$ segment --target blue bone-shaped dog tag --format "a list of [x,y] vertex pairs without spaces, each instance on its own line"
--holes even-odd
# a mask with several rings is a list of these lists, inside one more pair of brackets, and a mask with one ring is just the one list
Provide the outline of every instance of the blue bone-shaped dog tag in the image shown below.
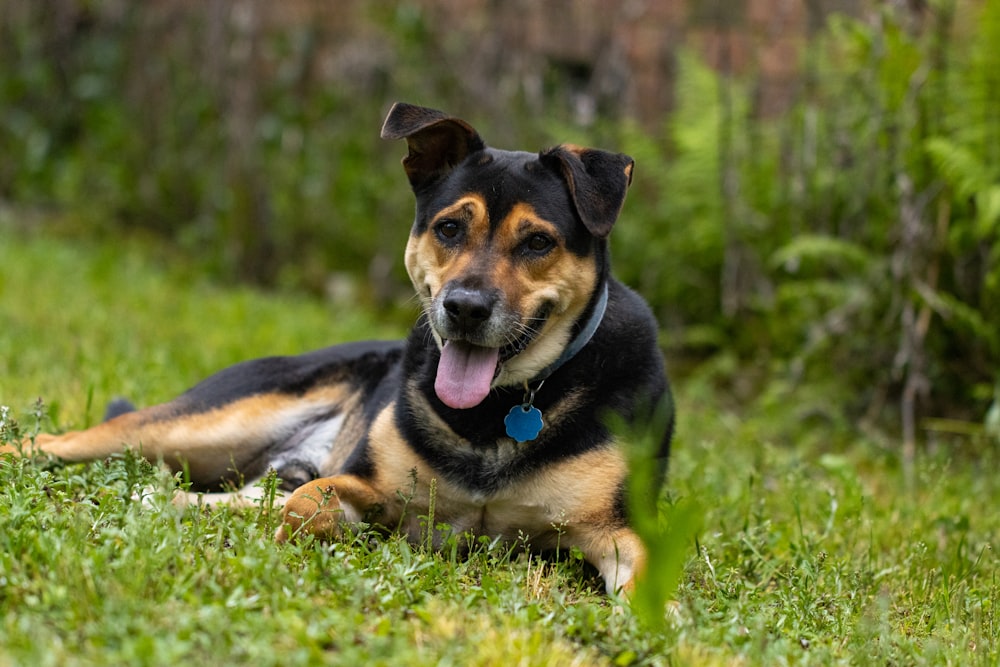
[[519,443],[530,441],[536,438],[542,429],[544,424],[541,411],[532,405],[515,405],[504,419],[507,435]]

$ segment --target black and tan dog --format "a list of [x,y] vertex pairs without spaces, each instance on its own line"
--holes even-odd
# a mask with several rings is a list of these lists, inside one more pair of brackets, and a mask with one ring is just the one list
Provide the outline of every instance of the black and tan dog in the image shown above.
[[[416,540],[433,501],[435,521],[449,524],[454,532],[527,539],[533,549],[576,546],[602,574],[609,592],[628,587],[645,562],[643,546],[626,519],[626,454],[607,427],[607,417],[635,421],[670,400],[654,320],[642,299],[610,276],[607,238],[621,210],[634,163],[628,156],[564,145],[537,154],[491,149],[466,122],[431,109],[396,103],[383,123],[382,138],[407,140],[410,154],[402,161],[416,198],[416,213],[404,260],[424,311],[406,341],[349,343],[294,357],[264,358],[222,370],[169,403],[119,415],[85,431],[36,438],[39,449],[68,461],[98,460],[128,445],[189,474],[193,490],[218,491],[235,480],[249,480],[246,490],[269,469],[274,469],[292,495],[285,501],[279,541],[303,533],[332,538],[342,522],[364,520],[401,530]],[[240,494],[209,493],[208,500],[239,500]],[[665,461],[671,437],[668,427],[659,452]]]

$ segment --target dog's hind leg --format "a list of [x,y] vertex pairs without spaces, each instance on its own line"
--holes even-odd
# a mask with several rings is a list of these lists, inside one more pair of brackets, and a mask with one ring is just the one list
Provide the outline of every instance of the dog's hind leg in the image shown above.
[[152,461],[162,461],[175,471],[183,471],[196,490],[214,491],[241,486],[275,468],[289,489],[340,469],[357,439],[341,437],[341,430],[357,436],[364,424],[356,409],[397,369],[403,349],[402,341],[368,341],[333,346],[295,356],[269,357],[243,362],[218,371],[168,403],[130,412],[127,405],[119,405],[109,420],[88,429],[55,436],[43,435],[15,445],[0,445],[0,453],[29,454],[38,451],[75,463],[101,459],[131,447]]
[[[202,488],[219,487],[225,482],[240,483],[242,474],[252,478],[262,474],[270,467],[280,467],[281,459],[308,456],[318,470],[329,454],[344,414],[356,400],[352,387],[344,382],[317,386],[302,394],[263,393],[237,398],[221,405],[203,410],[194,406],[183,396],[169,403],[123,414],[86,430],[70,432],[58,436],[40,435],[33,442],[34,449],[69,462],[79,462],[101,459],[131,447],[152,461],[161,460],[176,471],[184,470],[195,485]],[[24,453],[31,453],[29,443],[22,446]]]

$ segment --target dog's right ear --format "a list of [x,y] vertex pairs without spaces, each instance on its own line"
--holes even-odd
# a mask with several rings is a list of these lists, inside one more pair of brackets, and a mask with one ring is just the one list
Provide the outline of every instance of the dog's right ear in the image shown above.
[[407,139],[409,154],[402,161],[413,190],[417,190],[452,170],[470,154],[485,149],[485,144],[474,128],[462,120],[448,115],[438,110],[397,102],[390,110],[384,122],[381,132],[382,139]]

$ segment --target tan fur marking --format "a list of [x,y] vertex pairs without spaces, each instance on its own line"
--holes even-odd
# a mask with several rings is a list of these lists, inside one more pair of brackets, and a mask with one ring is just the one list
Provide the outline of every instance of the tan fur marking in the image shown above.
[[441,246],[434,237],[433,226],[442,219],[450,218],[462,221],[468,226],[467,233],[472,245],[479,246],[488,234],[489,224],[486,204],[480,195],[471,194],[461,198],[450,206],[444,208],[436,214],[425,232],[409,238],[404,255],[404,263],[416,291],[426,308],[447,281],[465,271],[473,256],[468,252],[456,253]]
[[[521,484],[515,485],[489,506],[484,527],[485,533],[510,535],[510,531],[520,528],[529,534],[531,547],[539,549],[579,547],[584,555],[601,573],[609,593],[631,586],[635,576],[645,565],[645,549],[637,535],[626,525],[614,519],[614,505],[619,486],[628,470],[622,453],[617,447],[609,446],[545,468]],[[525,498],[540,512],[533,520],[524,506]]]
[[[412,507],[422,507],[426,512],[429,480],[436,476],[426,463],[415,454],[396,426],[395,419],[396,404],[392,403],[382,410],[371,425],[369,440],[370,452],[375,473],[372,484],[386,500],[381,522],[392,528],[402,515],[404,500],[413,492]],[[414,479],[417,485],[414,489]]]
[[264,394],[241,399],[220,408],[197,414],[170,416],[171,403],[126,414],[83,431],[74,431],[58,436],[38,437],[35,444],[41,451],[72,462],[104,458],[129,447],[140,449],[144,456],[152,460],[162,459],[176,471],[186,463],[193,479],[202,480],[222,479],[257,456],[261,446],[292,433],[298,425],[313,415],[328,411],[351,398],[351,389],[346,383],[319,387],[304,395]]
[[518,245],[535,233],[545,233],[558,240],[560,236],[555,226],[539,216],[530,205],[522,203],[515,206],[501,224],[498,236],[507,251],[503,253],[504,260],[495,266],[493,276],[523,317],[529,317],[545,304],[553,304],[553,309],[541,332],[525,351],[505,364],[496,384],[511,386],[531,379],[539,371],[557,358],[569,340],[572,324],[580,317],[596,286],[597,277],[593,261],[574,255],[560,244],[543,257],[529,261],[518,261],[512,254]]
[[548,423],[558,423],[562,421],[566,415],[578,410],[580,405],[588,392],[588,388],[576,388],[565,393],[552,405],[545,410],[545,418]]

